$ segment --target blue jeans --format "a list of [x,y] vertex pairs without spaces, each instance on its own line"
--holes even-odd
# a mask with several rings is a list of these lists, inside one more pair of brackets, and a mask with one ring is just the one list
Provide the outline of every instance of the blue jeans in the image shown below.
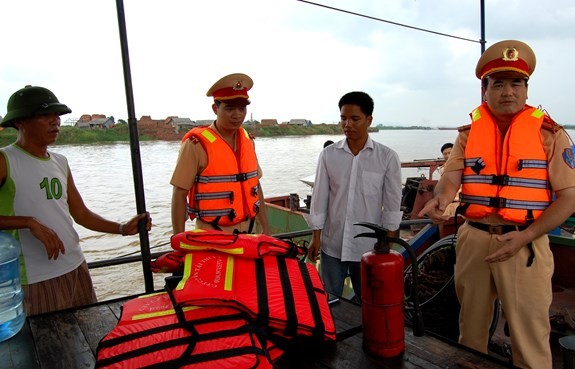
[[342,296],[345,278],[349,275],[351,279],[355,295],[354,301],[361,304],[361,275],[360,262],[342,262],[340,259],[329,256],[322,251],[320,256],[321,264],[321,276],[327,292],[338,296]]

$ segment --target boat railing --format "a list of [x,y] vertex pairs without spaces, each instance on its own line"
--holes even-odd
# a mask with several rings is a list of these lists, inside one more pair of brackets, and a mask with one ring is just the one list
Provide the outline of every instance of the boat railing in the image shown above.
[[[89,269],[94,269],[138,262],[142,262],[142,257],[140,253],[136,255],[124,256],[108,259],[88,262]],[[312,229],[304,230],[282,233],[272,235],[275,237],[281,239],[291,239],[312,236]],[[425,224],[431,224],[431,219],[422,218],[424,219],[417,219],[403,220],[401,223],[401,227],[408,227],[412,225]],[[172,250],[168,250],[166,251],[158,251],[150,254],[152,260]]]

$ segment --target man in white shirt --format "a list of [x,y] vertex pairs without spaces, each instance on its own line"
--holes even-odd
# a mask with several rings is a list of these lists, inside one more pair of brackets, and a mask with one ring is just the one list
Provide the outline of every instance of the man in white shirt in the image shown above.
[[357,301],[361,300],[361,284],[360,261],[363,254],[373,248],[374,239],[353,237],[367,230],[353,224],[359,222],[376,223],[391,231],[398,230],[402,216],[400,209],[401,196],[401,168],[399,158],[396,152],[380,143],[374,141],[369,137],[368,128],[372,124],[374,104],[372,98],[364,92],[351,92],[344,95],[339,102],[341,126],[346,138],[327,147],[321,152],[317,168],[309,218],[308,222],[313,231],[308,256],[314,262],[321,256],[321,275],[327,291],[338,296],[342,295],[345,277],[350,274]]

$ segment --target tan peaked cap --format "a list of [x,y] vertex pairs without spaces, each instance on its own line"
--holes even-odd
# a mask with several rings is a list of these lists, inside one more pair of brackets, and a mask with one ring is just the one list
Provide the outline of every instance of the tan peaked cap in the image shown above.
[[234,73],[224,76],[212,85],[205,95],[209,96],[213,96],[214,100],[218,100],[222,101],[236,99],[249,99],[248,91],[253,87],[253,80],[248,75],[241,73]]
[[505,40],[496,43],[491,46],[483,53],[478,61],[475,72],[478,79],[482,79],[494,73],[508,72],[514,75],[519,75],[524,78],[529,78],[535,69],[536,63],[536,57],[530,46],[523,42],[515,40]]

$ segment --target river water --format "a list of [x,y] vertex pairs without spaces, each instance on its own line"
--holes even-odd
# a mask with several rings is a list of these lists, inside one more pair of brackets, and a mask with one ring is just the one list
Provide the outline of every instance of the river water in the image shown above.
[[[129,142],[109,144],[53,146],[51,150],[65,155],[68,159],[75,182],[87,206],[97,213],[111,220],[126,221],[136,213],[132,167]],[[313,135],[309,136],[256,138],[256,151],[263,171],[262,186],[266,197],[298,193],[302,199],[311,192],[311,188],[299,180],[314,173],[318,155],[327,139],[335,141],[342,139],[344,135]],[[153,227],[149,235],[150,245],[154,251],[165,249],[171,235],[170,203],[172,187],[169,183],[179,150],[180,142],[153,141],[140,143],[140,149],[146,206],[153,219]],[[436,158],[441,156],[439,151],[442,144],[453,141],[457,134],[457,130],[384,130],[371,134],[372,138],[390,147],[398,152],[401,161]],[[140,263],[107,268],[91,270],[98,298],[104,300],[144,292],[144,285]],[[104,234],[91,231],[77,225],[82,247],[88,261],[102,260],[139,252],[139,237]],[[420,172],[416,169],[404,169],[404,178],[428,173]],[[163,274],[155,277],[155,288],[163,287]]]

